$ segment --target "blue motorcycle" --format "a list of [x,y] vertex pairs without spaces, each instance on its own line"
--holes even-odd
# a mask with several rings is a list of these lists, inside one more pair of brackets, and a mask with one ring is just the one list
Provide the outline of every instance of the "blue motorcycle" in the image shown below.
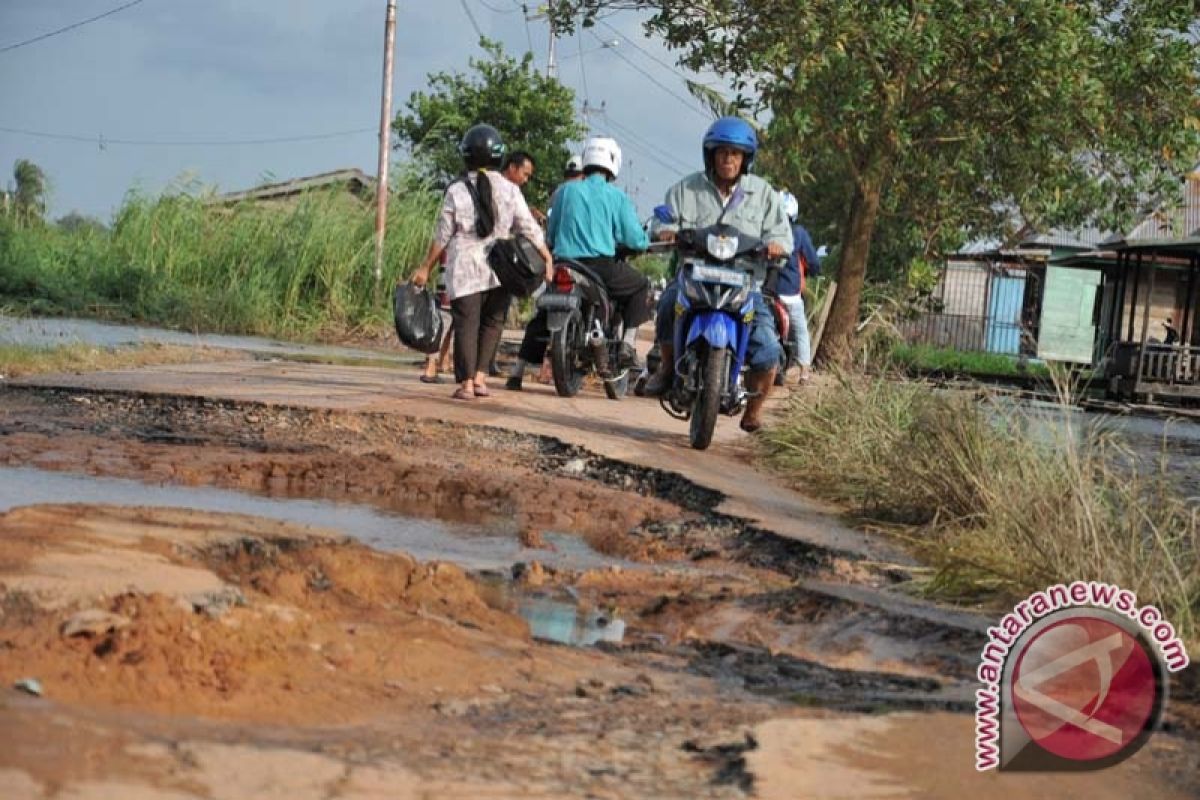
[[741,233],[731,225],[719,224],[700,229],[681,229],[676,236],[679,259],[674,327],[675,380],[660,400],[664,410],[674,418],[690,422],[689,437],[692,448],[704,450],[711,444],[718,414],[734,416],[742,412],[749,396],[741,378],[755,312],[755,293],[774,283],[779,265],[768,261],[763,241]]

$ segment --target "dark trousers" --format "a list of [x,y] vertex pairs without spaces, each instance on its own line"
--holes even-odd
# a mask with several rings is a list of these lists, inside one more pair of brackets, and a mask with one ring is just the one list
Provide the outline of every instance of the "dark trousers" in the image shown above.
[[549,335],[547,315],[544,310],[539,310],[526,326],[518,357],[528,364],[540,364],[544,358],[549,342]]
[[[649,280],[626,263],[605,258],[577,259],[592,271],[604,284],[607,292],[621,314],[626,330],[637,327],[651,318],[651,289]],[[539,310],[527,325],[518,357],[527,363],[539,363],[543,360],[549,341],[546,313]]]
[[605,258],[579,259],[579,262],[590,268],[604,283],[610,297],[621,312],[626,329],[637,327],[651,318],[651,289],[649,280],[626,262]]
[[451,302],[451,314],[454,326],[454,364],[456,381],[460,383],[474,377],[476,373],[485,370],[496,352],[510,301],[510,294],[500,287],[490,290],[457,298]]

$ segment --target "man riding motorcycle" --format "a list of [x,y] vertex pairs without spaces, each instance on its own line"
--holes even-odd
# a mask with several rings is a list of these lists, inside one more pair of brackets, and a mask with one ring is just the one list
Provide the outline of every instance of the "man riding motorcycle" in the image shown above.
[[[721,222],[764,241],[769,259],[779,259],[790,253],[793,245],[792,233],[778,193],[762,178],[749,174],[758,146],[755,130],[745,121],[735,117],[724,117],[713,123],[704,135],[702,146],[704,170],[688,176],[668,189],[665,200],[675,219],[669,223],[655,219],[654,234],[658,241],[673,241],[679,229],[699,229]],[[749,433],[762,428],[761,410],[773,384],[781,348],[772,313],[760,294],[756,293],[754,314],[747,354],[746,388],[751,393],[740,426]],[[660,396],[669,389],[674,379],[675,357],[673,342],[674,317],[678,285],[672,281],[659,299],[656,325],[656,338],[662,356],[659,368],[644,388],[647,395]]]
[[[609,296],[621,310],[625,329],[621,367],[636,367],[636,355],[633,347],[637,326],[651,318],[649,280],[623,261],[617,259],[619,248],[641,252],[648,247],[649,241],[630,198],[611,182],[618,176],[622,162],[622,152],[616,140],[606,137],[590,137],[582,150],[583,179],[564,183],[557,189],[549,217],[547,239],[555,258],[570,259],[586,265],[604,284]],[[547,346],[548,336],[545,315],[537,315],[527,328],[516,365],[505,387],[520,390],[525,364],[542,362]]]

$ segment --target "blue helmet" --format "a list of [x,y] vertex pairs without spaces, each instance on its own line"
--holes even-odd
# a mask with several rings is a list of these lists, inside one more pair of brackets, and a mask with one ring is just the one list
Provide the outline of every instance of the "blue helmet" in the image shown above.
[[742,167],[742,175],[750,171],[758,146],[757,137],[752,125],[737,117],[721,117],[708,128],[703,139],[703,157],[706,172],[711,172],[713,164],[713,151],[719,146],[730,146],[742,151],[745,155]]

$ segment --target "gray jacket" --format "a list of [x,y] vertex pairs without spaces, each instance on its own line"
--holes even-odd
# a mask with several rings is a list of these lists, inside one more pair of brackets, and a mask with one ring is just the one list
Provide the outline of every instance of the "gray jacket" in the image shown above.
[[[724,222],[747,234],[761,238],[765,243],[776,242],[788,253],[792,252],[794,242],[790,225],[778,193],[763,179],[754,175],[743,175],[730,201],[738,204],[725,215]],[[716,223],[725,206],[718,189],[702,170],[688,176],[669,188],[665,196],[665,203],[673,209],[677,223],[665,224],[655,219],[652,230],[654,234],[665,230],[676,231],[682,228],[702,228]],[[738,200],[738,190],[744,195]]]

